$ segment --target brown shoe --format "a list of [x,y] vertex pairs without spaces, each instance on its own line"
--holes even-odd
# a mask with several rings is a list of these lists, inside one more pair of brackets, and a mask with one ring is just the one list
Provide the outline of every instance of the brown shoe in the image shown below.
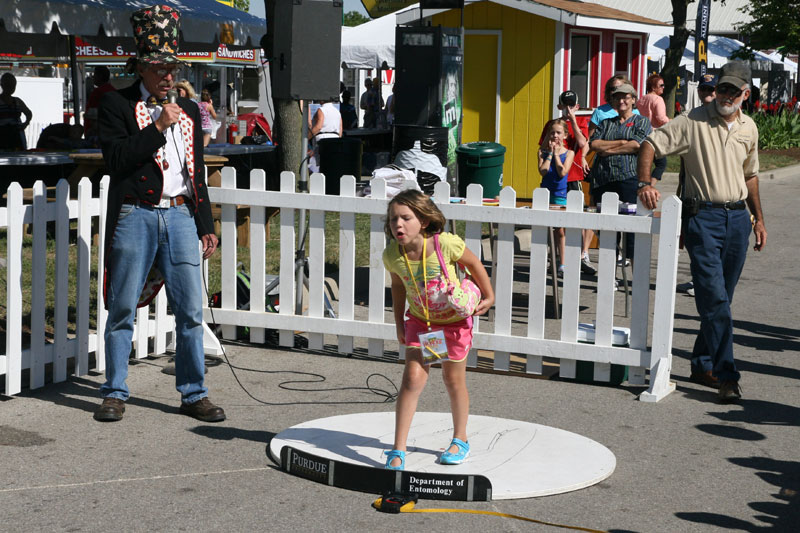
[[741,388],[737,381],[728,380],[721,382],[718,394],[718,398],[721,403],[729,403],[738,401],[741,397]]
[[225,420],[226,416],[223,409],[215,405],[206,397],[202,398],[202,399],[190,404],[182,403],[179,410],[180,413],[205,422],[220,422]]
[[720,383],[718,379],[712,375],[712,371],[700,372],[693,370],[690,376],[690,381],[699,384],[716,389],[719,389]]
[[108,397],[103,399],[102,404],[98,407],[94,413],[93,418],[98,421],[105,422],[110,422],[122,420],[125,409],[124,402],[116,398]]

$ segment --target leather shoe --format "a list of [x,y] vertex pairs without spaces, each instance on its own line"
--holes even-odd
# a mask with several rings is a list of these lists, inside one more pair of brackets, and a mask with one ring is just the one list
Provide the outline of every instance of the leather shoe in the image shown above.
[[122,420],[125,409],[124,401],[116,398],[108,397],[103,399],[102,403],[96,410],[93,416],[95,420],[105,422],[110,422]]
[[721,382],[718,394],[719,401],[722,403],[729,403],[738,401],[741,397],[741,388],[737,381],[728,380]]
[[205,422],[220,422],[225,420],[226,416],[223,409],[215,405],[206,397],[192,403],[182,403],[179,410],[180,413]]
[[700,371],[692,370],[690,377],[690,381],[699,384],[716,389],[720,389],[720,384],[719,379],[712,375],[712,371]]

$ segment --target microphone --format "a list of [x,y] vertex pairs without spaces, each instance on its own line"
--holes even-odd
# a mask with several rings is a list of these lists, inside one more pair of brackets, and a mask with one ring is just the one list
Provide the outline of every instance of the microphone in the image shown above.
[[[177,103],[178,93],[174,88],[172,88],[167,91],[167,99],[168,103],[173,104]],[[174,132],[174,124],[170,125],[170,129]]]

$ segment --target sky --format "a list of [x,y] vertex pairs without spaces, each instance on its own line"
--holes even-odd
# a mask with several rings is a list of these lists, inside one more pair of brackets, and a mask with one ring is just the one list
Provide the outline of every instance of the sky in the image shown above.
[[[350,11],[356,11],[367,17],[368,15],[360,0],[344,0],[344,12],[346,13]],[[264,18],[265,16],[265,5],[264,0],[250,0],[250,8],[249,12],[254,15]]]

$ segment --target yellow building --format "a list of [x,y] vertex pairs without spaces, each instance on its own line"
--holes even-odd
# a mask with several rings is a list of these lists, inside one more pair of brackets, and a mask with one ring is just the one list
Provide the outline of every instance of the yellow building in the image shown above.
[[[626,74],[640,93],[645,79],[647,33],[654,25],[664,29],[664,23],[595,4],[565,0],[487,0],[467,4],[463,12],[463,25],[465,29],[462,142],[485,141],[499,142],[507,148],[503,172],[504,184],[512,186],[520,198],[530,198],[541,180],[537,167],[536,156],[541,132],[545,122],[557,115],[556,101],[559,94],[568,88],[577,91],[587,121],[590,109],[602,104],[602,86],[607,78],[618,73]],[[458,28],[461,24],[461,9],[423,11],[423,23]],[[420,9],[410,9],[397,14],[397,24],[416,24],[420,22]]]

